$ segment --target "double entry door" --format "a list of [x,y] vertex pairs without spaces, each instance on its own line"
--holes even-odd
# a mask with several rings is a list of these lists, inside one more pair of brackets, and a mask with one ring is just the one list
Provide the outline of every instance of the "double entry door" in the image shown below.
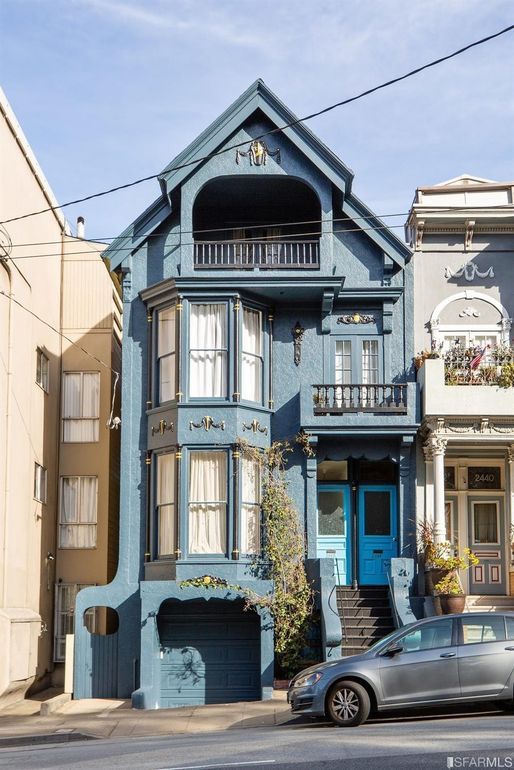
[[324,484],[318,486],[317,527],[317,558],[331,557],[335,559],[336,582],[340,585],[351,585],[355,576],[359,585],[382,585],[387,584],[391,558],[397,555],[397,514],[396,487],[388,485],[360,485],[355,496],[348,484]]

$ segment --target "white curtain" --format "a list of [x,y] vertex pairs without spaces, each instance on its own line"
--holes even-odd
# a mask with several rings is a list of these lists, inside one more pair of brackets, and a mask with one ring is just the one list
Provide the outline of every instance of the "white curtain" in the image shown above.
[[240,526],[241,540],[241,554],[256,554],[260,552],[261,486],[259,461],[243,457],[241,465],[242,481],[242,498]]
[[175,307],[173,306],[158,313],[158,350],[160,386],[159,395],[160,402],[172,400],[176,397],[175,388]]
[[97,442],[99,438],[99,414],[100,372],[65,372],[63,378],[63,442]]
[[175,458],[172,453],[157,455],[157,491],[158,525],[158,556],[173,554],[176,548],[175,543]]
[[195,397],[224,397],[227,393],[227,374],[226,305],[221,303],[211,304],[192,303],[190,307],[190,396]]
[[221,451],[203,452],[190,452],[189,473],[189,553],[225,554],[227,549],[226,516],[227,464],[227,454]]
[[97,498],[97,477],[63,477],[61,481],[59,544],[60,548],[91,548],[96,546]]
[[262,351],[261,312],[243,307],[242,349],[241,399],[261,403],[262,401]]

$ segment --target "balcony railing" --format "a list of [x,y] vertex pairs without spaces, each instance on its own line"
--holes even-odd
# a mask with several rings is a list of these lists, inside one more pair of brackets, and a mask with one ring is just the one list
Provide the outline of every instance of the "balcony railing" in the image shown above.
[[356,412],[395,413],[407,413],[407,384],[330,384],[330,385],[313,385],[313,410],[315,415],[340,414]]
[[315,269],[319,268],[319,241],[246,241],[242,240],[218,242],[199,241],[194,244],[194,268],[207,269]]
[[498,385],[506,387],[511,383],[507,375],[509,369],[514,363],[514,348],[502,345],[482,347],[478,346],[466,348],[456,345],[444,354],[445,385]]

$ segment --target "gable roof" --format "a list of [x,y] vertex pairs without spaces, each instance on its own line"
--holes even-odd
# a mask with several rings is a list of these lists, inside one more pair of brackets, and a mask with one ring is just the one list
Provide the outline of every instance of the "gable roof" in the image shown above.
[[[165,167],[158,177],[162,193],[121,235],[112,242],[104,254],[111,259],[111,268],[115,270],[127,256],[141,245],[149,234],[171,214],[171,193],[189,177],[207,158],[225,145],[246,120],[259,109],[296,147],[305,156],[342,192],[343,210],[349,217],[364,220],[362,227],[367,236],[392,259],[402,267],[412,254],[404,242],[397,238],[373,213],[365,204],[352,194],[353,171],[347,166],[308,128],[281,102],[262,80],[258,79],[191,143]],[[369,224],[378,229],[370,229]]]
[[[256,110],[260,109],[294,145],[298,147],[303,154],[310,158],[333,183],[346,194],[350,192],[354,174],[336,155],[303,124],[297,122],[298,118],[268,87],[262,80],[258,79],[185,149],[169,163],[159,176],[162,191],[168,194],[188,177],[203,162],[203,158],[215,152]],[[297,123],[289,128],[281,128],[291,123]],[[176,168],[187,164],[185,168]]]

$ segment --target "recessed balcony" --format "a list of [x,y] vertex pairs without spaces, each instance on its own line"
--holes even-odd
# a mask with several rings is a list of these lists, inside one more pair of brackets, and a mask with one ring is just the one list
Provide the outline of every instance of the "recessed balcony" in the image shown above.
[[319,269],[319,241],[291,241],[265,240],[261,241],[239,240],[236,241],[203,241],[194,243],[194,267],[201,269],[242,269],[246,270],[261,269]]
[[347,413],[355,413],[362,412],[407,414],[407,383],[393,384],[325,384],[312,386],[313,410],[314,415],[341,415]]

